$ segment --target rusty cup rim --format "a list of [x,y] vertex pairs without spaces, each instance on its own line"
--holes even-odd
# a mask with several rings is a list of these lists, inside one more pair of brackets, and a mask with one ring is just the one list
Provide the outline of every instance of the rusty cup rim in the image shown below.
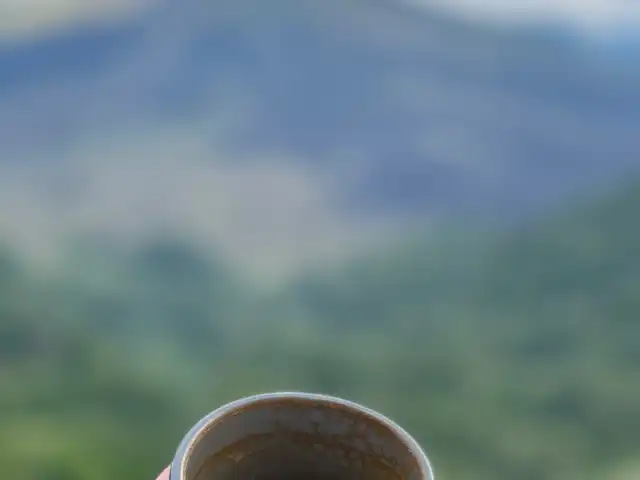
[[189,430],[180,443],[170,467],[170,480],[186,480],[185,470],[189,455],[199,439],[206,434],[215,423],[230,413],[243,407],[272,401],[293,400],[333,404],[365,415],[380,423],[387,428],[399,439],[404,443],[415,458],[423,475],[423,480],[434,480],[433,469],[425,452],[418,442],[406,431],[391,419],[365,406],[342,398],[324,394],[287,391],[258,394],[244,397],[230,402],[214,410],[203,417]]

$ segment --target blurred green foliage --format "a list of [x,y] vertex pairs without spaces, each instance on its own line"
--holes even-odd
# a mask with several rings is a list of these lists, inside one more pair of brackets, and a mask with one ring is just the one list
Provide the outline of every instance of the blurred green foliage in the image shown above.
[[322,391],[360,401],[393,417],[424,443],[440,478],[508,480],[638,478],[640,435],[640,188],[630,188],[622,194],[493,238],[467,233],[443,242],[414,242],[397,250],[354,261],[341,270],[305,275],[277,292],[263,293],[235,275],[233,269],[184,243],[161,239],[131,252],[108,247],[77,247],[62,268],[46,274],[30,270],[8,251],[0,252],[0,463],[4,475],[15,480],[108,480],[120,478],[151,479],[170,459],[182,435],[200,416],[225,402],[248,394],[277,390]]

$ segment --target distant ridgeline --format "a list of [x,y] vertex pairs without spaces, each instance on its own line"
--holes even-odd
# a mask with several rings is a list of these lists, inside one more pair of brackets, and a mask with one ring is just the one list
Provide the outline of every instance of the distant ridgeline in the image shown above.
[[7,478],[60,480],[129,478],[150,479],[168,461],[179,438],[200,415],[227,400],[250,393],[281,389],[305,389],[338,394],[372,405],[400,421],[424,443],[443,479],[602,479],[639,456],[640,447],[640,188],[635,188],[472,248],[457,240],[446,247],[414,247],[356,262],[340,272],[305,277],[273,296],[250,290],[226,265],[209,263],[193,248],[163,240],[134,252],[104,250],[47,276],[28,271],[7,251],[0,262],[0,463]]
[[[359,213],[482,214],[516,219],[590,185],[623,177],[638,167],[640,108],[640,68],[632,61],[546,31],[496,29],[452,18],[396,0],[325,0],[321,2],[271,0],[267,8],[262,0],[209,1],[199,0],[160,0],[158,8],[118,26],[80,29],[52,38],[0,48],[0,164],[24,165],[33,156],[43,159],[35,167],[41,173],[47,166],[58,174],[68,155],[88,160],[105,158],[100,147],[126,146],[114,156],[137,158],[149,137],[158,155],[182,142],[208,148],[203,155],[213,163],[222,152],[260,166],[271,160],[261,153],[281,153],[297,165],[322,171],[330,182],[334,198]],[[188,163],[192,151],[176,155]],[[152,185],[135,185],[144,192]]]

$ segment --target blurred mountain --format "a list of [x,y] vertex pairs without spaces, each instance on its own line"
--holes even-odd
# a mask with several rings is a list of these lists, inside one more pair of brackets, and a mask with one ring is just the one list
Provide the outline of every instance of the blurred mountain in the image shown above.
[[[481,214],[487,220],[523,217],[581,190],[622,178],[639,168],[640,70],[625,58],[603,57],[575,39],[548,32],[479,26],[390,0],[350,1],[165,0],[149,11],[117,26],[71,30],[58,36],[0,47],[0,169],[12,171],[31,168],[41,176],[73,178],[78,165],[64,161],[72,156],[84,164],[113,162],[115,157],[126,164],[140,159],[140,150],[110,151],[113,146],[150,143],[156,153],[168,151],[177,143],[198,142],[200,159],[250,168],[276,164],[305,170],[322,183],[336,208],[355,217],[455,217]],[[169,153],[187,166],[194,153],[185,149]],[[155,180],[131,186],[144,194]],[[171,180],[177,173],[158,172]]]

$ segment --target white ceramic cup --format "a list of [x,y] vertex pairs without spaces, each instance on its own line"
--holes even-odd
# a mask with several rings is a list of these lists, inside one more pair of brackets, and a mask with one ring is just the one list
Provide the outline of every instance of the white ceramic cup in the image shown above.
[[289,392],[257,395],[241,399],[223,406],[205,416],[186,435],[178,448],[170,469],[170,480],[434,480],[433,472],[428,458],[418,443],[405,431],[391,420],[372,410],[350,401],[324,395]]

